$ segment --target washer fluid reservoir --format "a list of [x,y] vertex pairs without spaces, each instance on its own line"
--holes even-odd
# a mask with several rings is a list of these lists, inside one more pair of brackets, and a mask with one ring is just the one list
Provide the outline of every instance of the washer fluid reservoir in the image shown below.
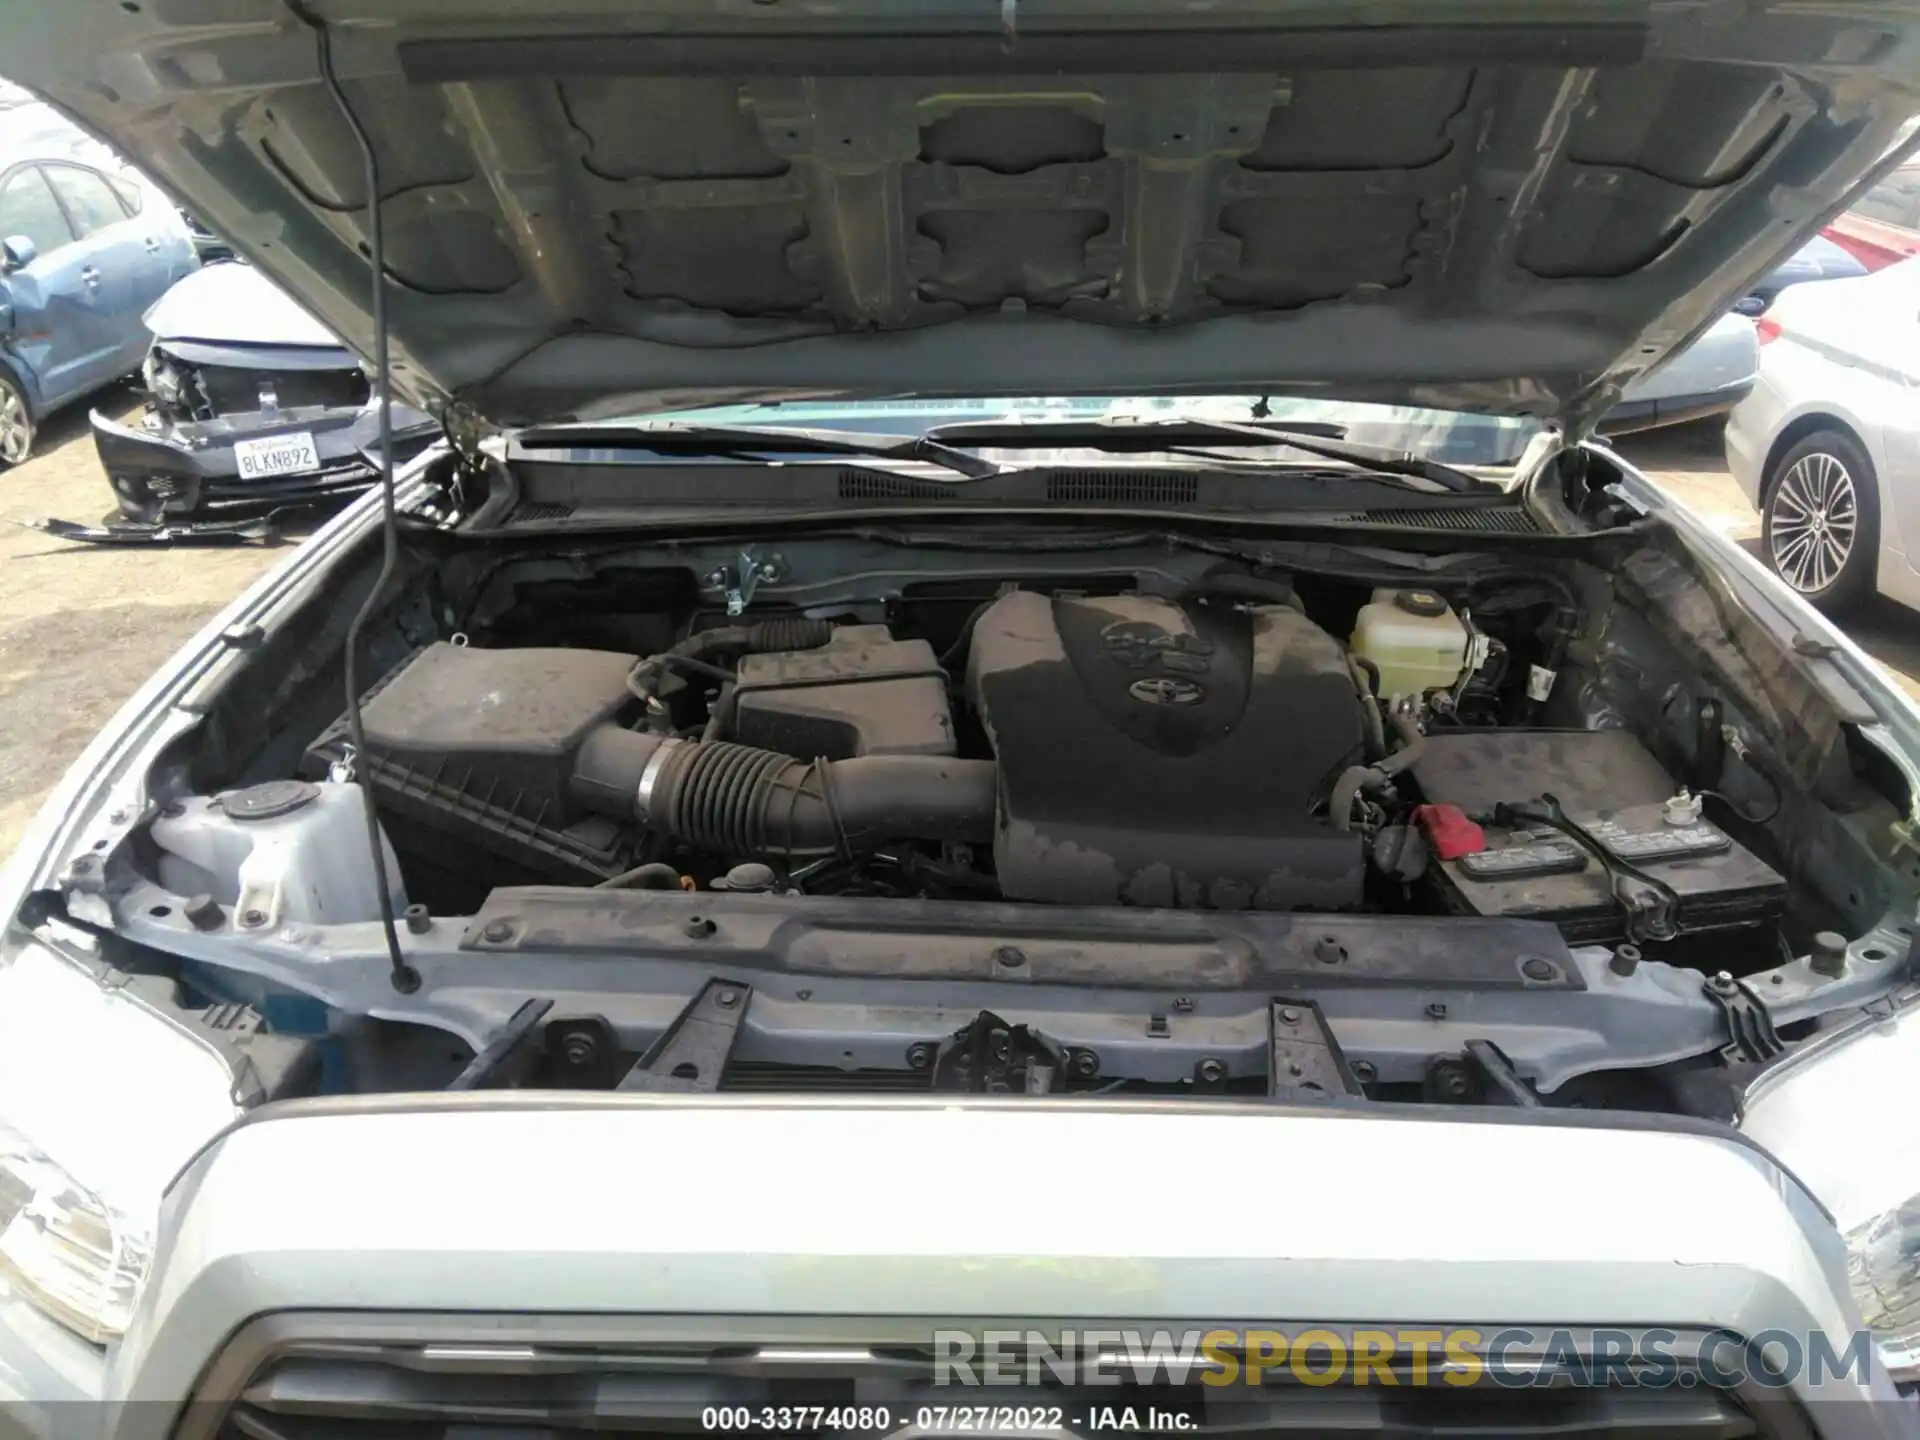
[[[152,823],[150,832],[159,852],[159,874],[165,888],[186,897],[205,893],[229,908],[236,922],[249,929],[265,929],[289,922],[322,925],[378,921],[378,894],[368,851],[362,796],[354,784],[282,780],[208,797],[190,797]],[[388,889],[396,913],[407,905],[397,858],[383,833],[381,840]]]

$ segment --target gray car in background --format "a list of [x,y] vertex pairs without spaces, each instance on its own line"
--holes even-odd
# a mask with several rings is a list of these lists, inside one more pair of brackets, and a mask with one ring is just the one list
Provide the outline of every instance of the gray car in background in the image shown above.
[[1856,257],[1823,236],[1816,236],[1755,284],[1730,313],[1720,318],[1703,336],[1652,372],[1632,383],[1603,422],[1603,431],[1615,435],[1725,415],[1751,392],[1758,373],[1760,354],[1753,318],[1764,315],[1777,297],[1789,287],[1812,282],[1853,277],[1868,273]]
[[1617,435],[1724,415],[1749,394],[1757,372],[1759,352],[1753,319],[1736,312],[1721,316],[1699,340],[1626,388],[1621,401],[1604,418],[1602,428],[1606,434]]
[[[242,522],[279,510],[351,497],[372,485],[379,473],[379,418],[367,372],[351,352],[250,264],[232,262],[209,265],[175,286],[144,318],[153,340],[141,371],[151,400],[145,412],[129,425],[94,410],[91,420],[95,444],[131,539],[150,528]],[[406,405],[395,405],[392,420],[396,460],[405,461],[439,434],[432,418]]]
[[11,100],[0,100],[0,471],[29,457],[37,428],[48,413],[133,373],[146,347],[142,313],[199,262],[182,218],[144,179],[54,109],[17,91]]

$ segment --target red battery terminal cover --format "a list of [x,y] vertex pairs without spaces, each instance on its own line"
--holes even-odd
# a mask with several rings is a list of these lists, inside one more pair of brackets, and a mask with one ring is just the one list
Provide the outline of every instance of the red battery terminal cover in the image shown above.
[[1412,819],[1426,839],[1434,856],[1444,861],[1482,852],[1487,848],[1483,827],[1471,821],[1460,807],[1450,804],[1425,804],[1415,808]]

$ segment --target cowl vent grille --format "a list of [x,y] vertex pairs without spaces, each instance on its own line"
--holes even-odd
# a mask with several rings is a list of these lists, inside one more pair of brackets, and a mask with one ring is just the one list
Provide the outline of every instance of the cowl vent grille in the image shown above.
[[847,469],[839,472],[837,493],[840,499],[859,501],[904,499],[952,499],[958,497],[963,487],[958,484],[891,475],[876,472]]
[[1541,526],[1531,512],[1519,505],[1493,505],[1460,508],[1420,507],[1381,509],[1356,512],[1338,518],[1349,523],[1480,533],[1542,534]]
[[1192,504],[1198,499],[1199,479],[1193,475],[1174,475],[1108,470],[1059,471],[1048,477],[1046,494],[1049,501],[1154,504]]
[[515,524],[549,522],[568,519],[574,514],[574,507],[565,503],[553,502],[525,501],[516,506],[508,523]]

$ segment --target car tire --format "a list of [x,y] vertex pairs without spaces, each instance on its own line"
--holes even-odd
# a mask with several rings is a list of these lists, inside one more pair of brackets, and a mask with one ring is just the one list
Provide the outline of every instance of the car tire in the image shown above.
[[23,391],[9,375],[0,370],[0,471],[22,462],[31,454],[35,431],[34,420]]
[[1878,549],[1880,512],[1877,477],[1868,457],[1853,438],[1837,431],[1823,430],[1806,435],[1780,456],[1765,479],[1762,509],[1762,555],[1768,565],[1795,591],[1826,614],[1838,616],[1855,607],[1873,591]]

